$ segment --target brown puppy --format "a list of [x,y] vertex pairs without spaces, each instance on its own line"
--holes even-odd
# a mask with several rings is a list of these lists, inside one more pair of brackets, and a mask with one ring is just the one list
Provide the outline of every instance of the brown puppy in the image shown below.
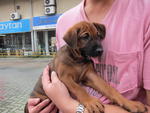
[[[72,94],[76,97],[78,101],[84,105],[90,113],[99,113],[104,111],[103,105],[99,100],[94,97],[92,97],[87,93],[85,89],[80,86],[79,83],[93,88],[107,97],[114,103],[118,104],[126,109],[131,112],[143,112],[146,110],[144,105],[139,102],[134,102],[126,99],[121,95],[115,89],[110,86],[101,78],[97,75],[92,62],[89,57],[94,57],[101,56],[103,51],[103,49],[100,43],[104,39],[105,35],[105,29],[104,25],[99,24],[95,23],[81,22],[72,27],[68,30],[64,37],[64,39],[67,44],[61,48],[60,49],[57,53],[56,56],[53,61],[52,65],[50,66],[52,70],[56,71],[58,75],[60,80],[66,85],[71,94]],[[43,100],[47,98],[48,98],[44,92],[42,86],[41,82],[41,78],[40,78],[35,87],[31,95],[31,97],[38,97],[42,99]]]

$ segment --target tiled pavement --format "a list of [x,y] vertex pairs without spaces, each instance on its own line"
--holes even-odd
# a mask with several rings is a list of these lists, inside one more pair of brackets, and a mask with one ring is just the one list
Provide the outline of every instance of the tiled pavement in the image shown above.
[[35,59],[29,58],[17,58],[19,59],[13,58],[0,58],[0,113],[24,113],[23,110],[25,102],[26,104],[27,99],[37,80],[43,69],[50,60],[49,58],[33,58]]

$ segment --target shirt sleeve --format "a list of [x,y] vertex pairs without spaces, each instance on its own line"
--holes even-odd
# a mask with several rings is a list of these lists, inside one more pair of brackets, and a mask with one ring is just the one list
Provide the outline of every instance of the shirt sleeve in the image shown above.
[[56,27],[56,47],[58,51],[65,43],[63,39],[64,31],[63,30],[65,25],[64,24],[61,19],[63,17],[60,16],[57,22]]

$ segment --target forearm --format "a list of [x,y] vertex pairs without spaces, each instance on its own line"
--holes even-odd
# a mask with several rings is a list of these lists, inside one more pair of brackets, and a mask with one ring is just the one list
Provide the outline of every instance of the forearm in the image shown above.
[[[65,99],[67,98],[63,99],[60,101],[59,99],[59,102],[55,102],[56,106],[64,113],[76,113],[77,105],[78,107],[79,103],[78,101],[71,98]],[[85,108],[84,113],[88,113],[86,109]]]
[[[64,113],[76,113],[76,109],[79,104],[79,102],[78,101],[71,98],[65,98],[63,99],[57,103],[58,102],[55,103],[58,108]],[[104,105],[105,107],[105,113],[117,113],[115,112],[124,113],[130,113],[128,112],[122,108],[118,106],[112,105]],[[146,113],[150,113],[150,106],[148,105],[146,105],[146,106],[148,110],[148,112]],[[84,113],[88,113],[88,111],[86,109],[86,107]]]
[[79,104],[78,101],[75,100],[71,98],[67,98],[69,99],[64,99],[60,101],[59,99],[58,104],[56,101],[55,103],[58,108],[64,113],[75,113],[77,105]]

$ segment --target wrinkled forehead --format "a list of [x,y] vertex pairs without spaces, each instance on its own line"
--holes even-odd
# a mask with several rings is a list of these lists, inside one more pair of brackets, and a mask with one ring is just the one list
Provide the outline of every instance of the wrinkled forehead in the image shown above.
[[94,24],[86,22],[81,22],[77,24],[76,24],[74,28],[79,31],[78,32],[78,33],[89,32],[87,33],[93,34],[97,33],[97,30],[95,26],[94,25]]

